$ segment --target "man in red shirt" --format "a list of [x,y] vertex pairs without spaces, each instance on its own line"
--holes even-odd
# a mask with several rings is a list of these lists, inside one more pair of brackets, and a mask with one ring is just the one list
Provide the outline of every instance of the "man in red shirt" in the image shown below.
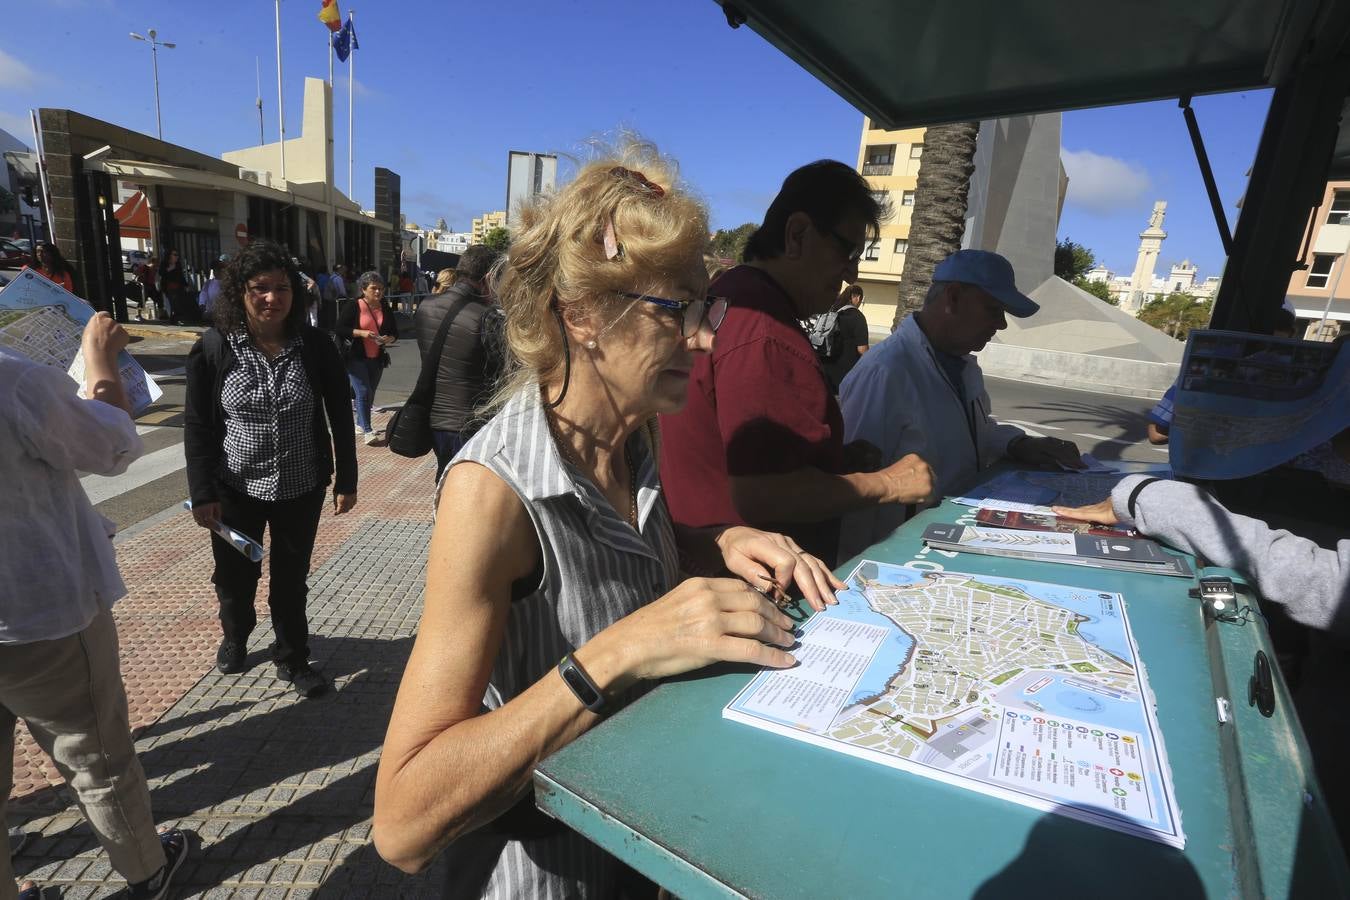
[[933,497],[932,469],[913,454],[877,472],[860,471],[865,448],[844,445],[841,413],[800,321],[832,308],[843,282],[854,282],[865,241],[876,237],[883,211],[859,173],[843,163],[822,159],[791,172],[744,251],[744,263],[716,279],[709,291],[731,301],[711,354],[699,355],[692,373],[688,403],[680,414],[662,417],[661,473],[674,522],[691,528],[725,524],[747,524],[788,534],[805,550],[833,563],[837,552],[839,515],[880,503],[926,503]]

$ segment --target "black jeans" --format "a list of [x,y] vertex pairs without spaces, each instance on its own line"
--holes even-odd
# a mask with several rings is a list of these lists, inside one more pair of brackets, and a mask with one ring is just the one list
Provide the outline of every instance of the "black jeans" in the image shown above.
[[[308,626],[306,618],[307,580],[317,529],[327,491],[325,485],[294,499],[279,501],[260,501],[222,484],[219,488],[222,522],[261,543],[265,526],[271,530],[268,601],[275,638],[272,650],[273,661],[296,665],[308,662]],[[215,565],[213,581],[220,604],[220,618],[224,637],[243,646],[257,623],[254,605],[262,565],[251,561],[212,532],[212,546]]]
[[463,432],[432,429],[432,436],[433,448],[437,460],[436,477],[436,482],[439,483],[441,475],[448,464],[465,444],[467,440]]

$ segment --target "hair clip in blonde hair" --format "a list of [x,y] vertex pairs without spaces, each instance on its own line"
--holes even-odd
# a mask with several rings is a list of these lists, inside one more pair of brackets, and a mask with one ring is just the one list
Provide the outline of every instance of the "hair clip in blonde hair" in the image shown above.
[[658,197],[664,196],[665,192],[664,188],[648,179],[643,173],[619,165],[610,170],[610,174],[617,177],[630,179],[635,181]]
[[622,257],[623,249],[616,239],[612,216],[606,219],[603,241],[606,259],[611,260]]

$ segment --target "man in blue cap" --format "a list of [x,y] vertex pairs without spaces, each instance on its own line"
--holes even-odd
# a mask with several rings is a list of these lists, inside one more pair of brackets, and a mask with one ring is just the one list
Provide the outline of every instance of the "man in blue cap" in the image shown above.
[[[996,422],[975,354],[1006,326],[1006,313],[1024,319],[1038,311],[1038,304],[1017,290],[1011,264],[999,254],[978,250],[960,250],[939,263],[921,309],[903,321],[898,330],[866,354],[841,384],[840,397],[847,441],[866,440],[881,449],[883,466],[913,452],[933,466],[939,497],[970,486],[979,472],[1005,456],[1027,464],[1060,464],[1081,469],[1081,453],[1073,442],[1054,438],[1031,438],[1017,427]],[[864,511],[845,523],[846,544],[881,539],[904,520],[903,506]]]

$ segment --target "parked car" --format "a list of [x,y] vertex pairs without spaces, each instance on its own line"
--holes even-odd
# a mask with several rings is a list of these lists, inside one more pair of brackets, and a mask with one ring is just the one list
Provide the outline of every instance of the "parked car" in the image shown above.
[[0,269],[18,269],[32,264],[32,255],[25,247],[13,239],[0,237]]

